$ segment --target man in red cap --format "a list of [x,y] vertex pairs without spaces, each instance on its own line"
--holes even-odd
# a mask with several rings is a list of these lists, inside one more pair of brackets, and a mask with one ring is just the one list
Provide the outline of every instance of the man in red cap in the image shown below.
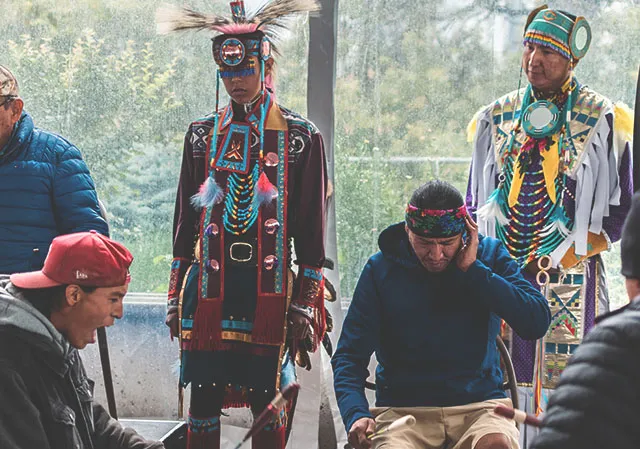
[[54,239],[42,270],[10,275],[0,275],[0,404],[0,447],[13,449],[54,448],[98,449],[102,448],[161,449],[163,443],[147,442],[130,429],[123,429],[102,406],[92,401],[93,382],[87,377],[78,350],[96,341],[96,328],[113,325],[123,314],[123,299],[127,291],[130,278],[128,270],[133,258],[130,252],[122,245],[96,232],[92,231],[61,236]]

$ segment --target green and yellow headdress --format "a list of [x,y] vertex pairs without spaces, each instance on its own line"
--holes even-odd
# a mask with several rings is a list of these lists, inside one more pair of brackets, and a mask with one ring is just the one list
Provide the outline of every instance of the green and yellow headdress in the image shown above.
[[576,17],[564,11],[549,9],[546,4],[532,11],[529,16],[525,28],[524,43],[533,43],[547,47],[559,53],[564,57],[571,60],[579,60],[587,53],[591,40],[591,29],[585,17]]

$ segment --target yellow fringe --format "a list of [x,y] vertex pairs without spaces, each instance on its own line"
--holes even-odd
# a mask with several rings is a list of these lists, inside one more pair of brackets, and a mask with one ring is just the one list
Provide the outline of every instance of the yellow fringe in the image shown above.
[[547,192],[552,203],[556,204],[556,196],[555,181],[557,177],[559,168],[559,163],[558,144],[556,140],[544,154],[543,157],[542,165],[545,181]]
[[474,140],[475,135],[477,130],[477,122],[479,113],[476,113],[470,122],[468,123],[467,128],[467,141],[471,144]]
[[634,113],[627,105],[622,102],[618,102],[614,104],[614,132],[620,136],[623,140],[628,141],[632,140],[634,125]]
[[509,208],[513,208],[516,204],[520,193],[523,182],[524,174],[520,170],[520,164],[516,161],[514,167],[514,172],[508,198],[508,202]]

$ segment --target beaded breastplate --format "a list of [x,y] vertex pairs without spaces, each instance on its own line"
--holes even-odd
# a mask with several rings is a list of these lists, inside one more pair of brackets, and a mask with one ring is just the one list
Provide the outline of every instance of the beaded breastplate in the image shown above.
[[535,259],[553,252],[572,231],[575,204],[573,183],[567,181],[573,177],[585,153],[585,144],[589,141],[602,112],[605,98],[584,87],[579,87],[571,113],[571,119],[565,129],[546,137],[535,139],[528,136],[518,122],[524,91],[513,92],[495,102],[492,111],[494,148],[499,173],[498,186],[489,201],[496,201],[505,220],[496,222],[496,235],[507,247],[512,256],[523,266]]

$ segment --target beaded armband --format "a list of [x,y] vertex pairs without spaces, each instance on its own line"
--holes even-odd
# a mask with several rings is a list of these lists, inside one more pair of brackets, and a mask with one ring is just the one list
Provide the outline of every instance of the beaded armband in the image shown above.
[[322,302],[324,291],[324,277],[320,268],[301,265],[300,267],[296,291],[294,292],[293,303],[299,306],[304,306],[317,307],[322,304]]
[[187,259],[179,258],[174,258],[171,265],[171,270],[168,293],[167,310],[170,313],[178,310],[180,294],[185,275],[189,266],[189,262]]
[[313,328],[312,346],[312,350],[316,350],[323,338],[326,328],[326,321],[324,303],[324,277],[320,268],[301,265],[290,309],[302,314],[308,318]]

